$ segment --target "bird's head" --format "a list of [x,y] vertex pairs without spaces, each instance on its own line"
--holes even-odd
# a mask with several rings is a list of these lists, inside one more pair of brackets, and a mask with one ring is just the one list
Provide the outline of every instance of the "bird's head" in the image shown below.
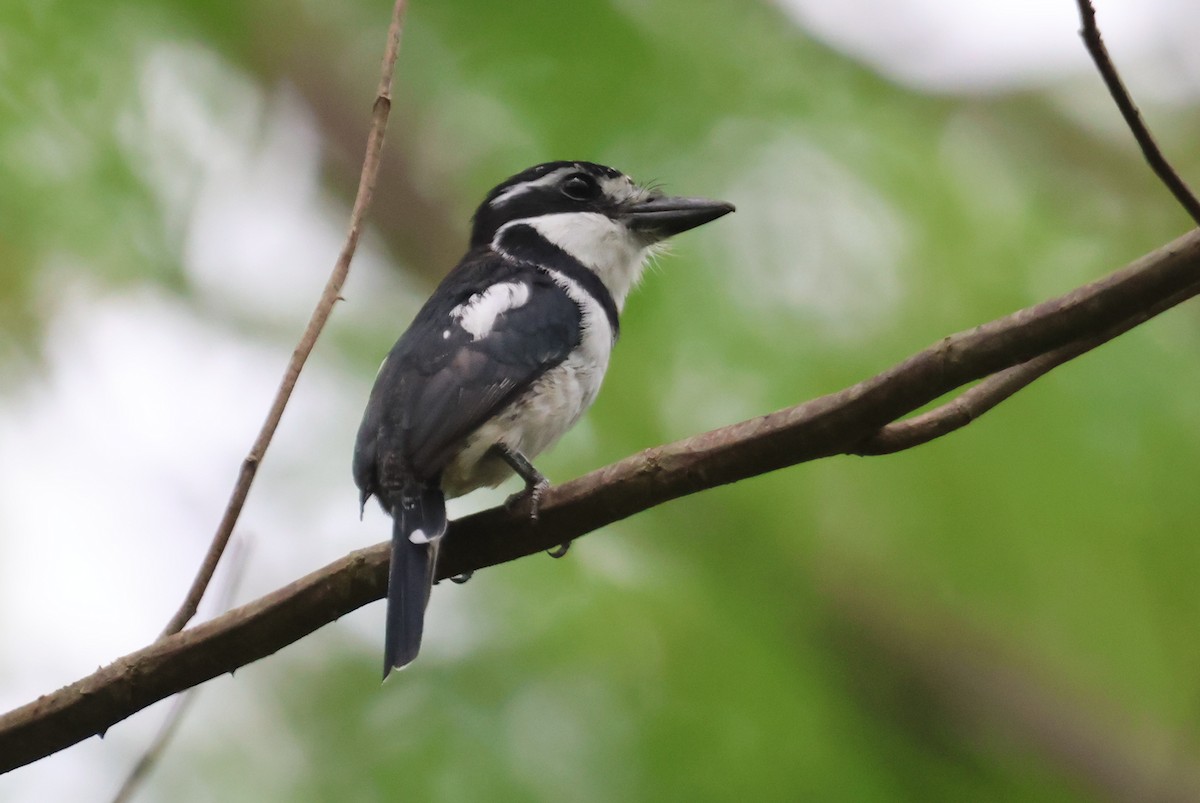
[[613,168],[585,161],[560,161],[541,164],[517,174],[494,188],[475,212],[471,248],[489,246],[505,252],[505,235],[521,224],[532,228],[546,241],[559,248],[596,273],[620,306],[640,274],[649,251],[656,243],[734,211],[733,204],[708,199],[666,196],[656,189],[640,186],[627,176]]

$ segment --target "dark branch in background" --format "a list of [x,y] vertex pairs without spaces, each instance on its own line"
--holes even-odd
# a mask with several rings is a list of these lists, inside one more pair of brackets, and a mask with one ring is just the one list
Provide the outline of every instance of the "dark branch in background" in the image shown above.
[[[1177,743],[1176,734],[1145,716],[1119,711],[1109,700],[1083,695],[1077,685],[1053,678],[1043,667],[1031,666],[1026,654],[979,631],[932,599],[916,599],[888,586],[886,577],[872,577],[859,560],[845,567],[836,561],[822,566],[818,594],[826,637],[850,697],[872,716],[886,718],[915,743],[930,742],[933,751],[952,750],[956,755],[974,749],[981,754],[995,755],[999,739],[1073,782],[1086,799],[1129,802],[1182,803],[1200,800],[1200,769],[1194,757],[1181,751],[1172,756],[1163,746]],[[1121,738],[1136,731],[1138,739]]]
[[1167,161],[1141,117],[1139,110],[1133,101],[1107,51],[1096,21],[1095,11],[1090,0],[1077,0],[1082,24],[1081,35],[1089,52],[1125,121],[1138,143],[1149,165],[1197,224],[1200,225],[1200,202],[1185,182]]
[[[264,86],[285,86],[298,93],[320,131],[322,182],[338,195],[352,201],[359,180],[365,124],[360,112],[361,100],[355,69],[329,69],[330,62],[345,61],[340,52],[356,47],[356,39],[328,39],[334,31],[311,14],[293,14],[282,26],[272,6],[265,6],[257,14],[252,8],[247,16],[252,46],[233,55],[251,70]],[[405,115],[389,119],[387,142],[382,154],[377,185],[387,189],[372,198],[371,219],[380,222],[371,232],[396,259],[395,270],[415,276],[431,288],[459,258],[468,233],[468,211],[458,206],[453,190],[455,176],[442,175],[420,178],[431,169],[414,143],[419,141],[423,130],[420,115]]]
[[[137,761],[113,799],[112,803],[128,803],[147,778],[170,743],[190,706],[195,699],[199,689],[194,687],[178,695],[153,740]],[[244,537],[232,542],[229,549],[223,586],[213,610],[221,612],[228,610],[232,604],[243,576],[250,548]]]
[[372,115],[372,120],[357,194],[351,214],[347,239],[307,326],[291,357],[280,386],[260,431],[241,467],[236,483],[211,544],[183,603],[162,632],[164,637],[179,632],[194,615],[235,527],[259,466],[271,441],[300,374],[335,304],[338,300],[357,246],[366,213],[370,206],[379,170],[381,150],[391,105],[392,78],[399,50],[406,0],[397,0],[394,7]]
[[[439,562],[439,577],[444,578],[534,554],[671,499],[814,459],[858,451],[890,423],[964,384],[1019,366],[1080,343],[1089,348],[1200,292],[1200,231],[1194,231],[1109,276],[1064,295],[947,338],[886,371],[835,394],[643,452],[547,491],[536,526],[526,517],[495,508],[452,522]],[[381,544],[355,552],[262,598],[122,658],[83,679],[0,717],[0,772],[25,764],[98,733],[154,702],[266,656],[383,595],[387,577],[388,547]]]
[[[404,134],[416,124],[402,118],[393,122],[392,131],[400,127],[399,136],[392,134],[380,164],[379,185],[388,188],[373,201],[373,217],[387,225],[377,226],[374,233],[383,240],[405,273],[418,277],[429,287],[435,285],[452,265],[456,264],[468,233],[466,216],[456,215],[450,198],[431,195],[431,189],[419,186],[415,177],[420,174],[419,157]],[[286,72],[286,80],[300,91],[316,117],[327,151],[325,172],[330,186],[351,191],[350,176],[354,169],[349,143],[357,143],[361,133],[354,124],[356,117],[352,99],[330,71],[305,58]]]

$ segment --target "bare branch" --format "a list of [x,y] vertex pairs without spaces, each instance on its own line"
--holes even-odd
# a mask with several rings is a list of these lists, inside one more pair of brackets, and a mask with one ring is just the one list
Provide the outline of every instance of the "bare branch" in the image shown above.
[[256,440],[241,466],[237,480],[214,537],[182,605],[164,628],[163,637],[179,632],[194,615],[236,524],[259,466],[271,441],[303,367],[340,295],[358,242],[366,213],[370,206],[379,170],[380,158],[391,102],[392,77],[398,53],[407,0],[396,0],[388,33],[388,41],[381,64],[381,72],[358,190],[351,214],[347,239],[307,326],[292,355],[279,388]]
[[152,742],[136,763],[113,798],[111,803],[129,803],[140,788],[174,736],[185,715],[193,703],[199,691],[199,687],[194,687],[175,697],[168,712]]
[[1096,22],[1095,11],[1090,0],[1077,0],[1082,23],[1081,35],[1089,52],[1123,117],[1138,143],[1148,164],[1197,224],[1200,224],[1200,202],[1185,182],[1166,160],[1143,120],[1137,107],[1124,85],[1109,55]]
[[890,454],[914,447],[943,436],[970,423],[1053,369],[1109,341],[1166,310],[1197,294],[1195,287],[1189,287],[1097,335],[1079,340],[992,375],[948,402],[913,418],[888,424],[850,450],[851,454],[866,456]]
[[[199,689],[194,687],[177,697],[154,738],[130,771],[113,799],[113,803],[128,803],[156,765],[173,738],[190,706],[194,701]],[[222,591],[214,610],[223,612],[231,606],[241,582],[249,552],[249,545],[244,537],[231,543]]]
[[[878,375],[839,392],[793,407],[643,452],[547,491],[538,524],[498,507],[452,522],[439,562],[439,577],[444,578],[536,553],[672,499],[798,463],[854,450],[882,427],[962,385],[1144,320],[1200,291],[1200,231],[1194,231],[1117,272],[1067,294],[947,338]],[[285,587],[215,619],[166,638],[118,660],[87,677],[0,717],[0,772],[20,766],[94,735],[158,700],[266,656],[383,595],[387,577],[388,547],[381,544],[353,553]]]

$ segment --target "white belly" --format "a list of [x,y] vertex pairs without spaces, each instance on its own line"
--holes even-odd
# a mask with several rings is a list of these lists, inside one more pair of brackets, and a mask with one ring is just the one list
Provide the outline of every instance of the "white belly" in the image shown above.
[[457,496],[478,488],[496,486],[514,473],[509,465],[490,451],[496,444],[502,444],[531,460],[552,445],[575,424],[596,399],[607,364],[583,364],[579,359],[569,359],[545,374],[524,394],[467,438],[464,448],[443,473],[442,485],[448,496]]

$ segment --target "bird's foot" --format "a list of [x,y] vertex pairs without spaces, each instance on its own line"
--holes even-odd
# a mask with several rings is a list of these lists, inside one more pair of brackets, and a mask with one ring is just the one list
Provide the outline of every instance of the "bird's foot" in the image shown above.
[[541,499],[550,486],[549,481],[542,477],[537,481],[528,485],[522,490],[508,497],[505,503],[506,510],[513,511],[518,509],[522,503],[528,500],[531,520],[537,522],[539,518]]
[[545,551],[549,556],[555,559],[559,559],[565,556],[568,552],[571,546],[572,541],[567,541],[555,548]]
[[462,573],[450,577],[449,579],[454,583],[459,585],[464,584],[470,580],[473,575],[474,571],[470,571]]

